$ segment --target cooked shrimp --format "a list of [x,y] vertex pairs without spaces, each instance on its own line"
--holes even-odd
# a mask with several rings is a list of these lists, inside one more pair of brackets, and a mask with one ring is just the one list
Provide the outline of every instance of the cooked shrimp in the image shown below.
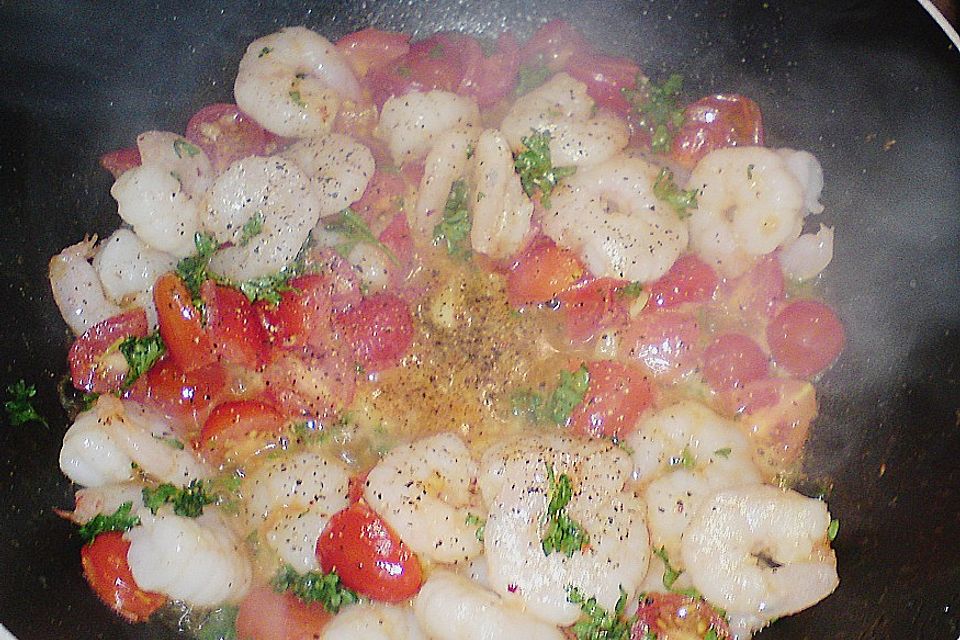
[[141,159],[141,165],[157,167],[171,174],[179,181],[184,192],[194,198],[201,196],[211,184],[214,176],[213,169],[209,159],[203,150],[176,133],[160,131],[148,131],[138,135],[137,144]]
[[144,590],[161,593],[194,606],[210,607],[239,602],[251,584],[252,570],[241,543],[225,523],[216,508],[207,506],[199,518],[189,518],[174,515],[170,507],[162,507],[155,516],[146,508],[139,510],[141,525],[131,529],[123,535],[131,543],[127,558],[135,583]]
[[89,260],[94,251],[96,237],[69,246],[52,258],[49,263],[49,278],[54,299],[62,316],[72,331],[78,335],[100,322],[120,313],[120,307],[107,298],[96,270]]
[[245,480],[243,488],[248,516],[251,524],[279,554],[284,562],[292,565],[297,571],[304,572],[319,569],[315,552],[316,542],[330,516],[346,507],[349,479],[346,468],[340,463],[315,453],[305,452],[269,462],[257,469]]
[[125,503],[130,502],[134,512],[142,506],[142,491],[144,486],[141,482],[127,481],[114,484],[106,484],[79,489],[75,495],[75,509],[71,512],[57,512],[61,515],[65,516],[77,524],[85,524],[100,514],[112,514]]
[[501,133],[494,129],[487,129],[480,136],[476,144],[474,164],[468,197],[468,207],[472,213],[471,243],[474,250],[495,259],[502,259],[510,256],[520,249],[529,233],[533,206],[522,189],[519,177],[514,170],[514,160],[506,141]]
[[182,187],[180,180],[163,167],[154,165],[142,165],[127,171],[120,176],[111,188],[111,194],[118,203],[118,212],[122,219],[130,225],[141,240],[154,249],[184,258],[194,252],[194,237],[199,228],[199,208],[196,201]]
[[[567,600],[570,586],[596,598],[601,606],[613,610],[622,588],[632,599],[646,572],[649,558],[648,537],[643,503],[624,486],[630,477],[631,463],[626,452],[613,443],[597,440],[584,441],[557,434],[518,437],[494,446],[485,453],[481,462],[479,485],[489,511],[484,530],[484,547],[491,586],[506,602],[524,607],[535,616],[551,624],[570,625],[580,616],[580,608]],[[565,511],[589,535],[589,544],[569,557],[562,553],[545,554],[542,548],[543,520],[550,499],[547,472],[552,467],[557,478],[566,473],[571,482],[572,496]]]
[[93,409],[80,414],[66,433],[60,455],[60,467],[71,480],[81,485],[93,487],[125,481],[131,478],[133,462],[144,473],[159,481],[182,485],[188,484],[191,480],[208,477],[210,471],[188,451],[176,448],[169,443],[174,434],[163,419],[131,401],[121,400],[111,395],[101,395]]
[[413,551],[434,561],[449,563],[467,560],[481,553],[482,547],[476,533],[476,525],[468,523],[472,500],[471,486],[477,475],[477,466],[463,441],[453,433],[444,433],[393,449],[369,472],[363,495],[367,502],[394,530]]
[[174,269],[177,264],[177,258],[169,254],[152,249],[140,240],[132,230],[121,228],[101,243],[93,262],[104,291],[112,301],[124,307],[131,306],[141,306],[146,309],[152,325],[156,325],[156,313],[152,295],[153,285],[159,276]]
[[687,189],[698,189],[697,206],[689,219],[691,246],[703,259],[716,266],[726,277],[734,277],[744,272],[756,257],[767,254],[800,234],[806,209],[804,189],[781,155],[770,149],[759,147],[736,147],[715,150],[705,156],[694,168],[687,183]]
[[743,487],[721,490],[705,498],[685,533],[682,542],[682,558],[694,585],[710,602],[735,614],[757,616],[767,621],[803,610],[829,595],[838,585],[835,554],[830,548],[827,532],[831,520],[826,505],[821,501],[766,485],[751,485]]
[[822,168],[816,157],[809,152],[784,148],[775,150],[784,160],[787,167],[798,181],[803,189],[805,214],[820,214],[825,208],[819,201],[824,185],[824,178]]
[[554,166],[585,166],[597,164],[613,157],[625,148],[629,141],[629,131],[625,122],[610,114],[602,113],[594,115],[594,100],[587,94],[587,85],[564,73],[558,73],[544,84],[516,100],[502,122],[501,130],[515,153],[525,148],[521,140],[535,131],[549,133],[551,160]]
[[556,626],[544,622],[506,603],[503,598],[468,579],[444,570],[434,571],[424,584],[414,602],[414,609],[418,620],[428,636],[436,640],[497,640],[505,638],[522,638],[526,640],[562,640],[565,636]]
[[323,630],[323,640],[427,640],[419,626],[411,608],[372,602],[364,602],[349,607],[340,612]]
[[434,90],[424,93],[414,91],[389,98],[383,106],[376,134],[387,142],[394,160],[398,165],[408,161],[421,159],[433,146],[435,141],[445,132],[452,129],[476,126],[480,121],[479,111],[476,102],[471,98],[439,90]]
[[469,166],[470,152],[480,132],[476,127],[464,127],[448,130],[437,137],[426,157],[423,176],[421,180],[416,207],[407,211],[408,224],[422,237],[432,238],[434,227],[439,221],[452,186],[454,182],[465,177]]
[[295,259],[320,216],[320,205],[307,177],[294,163],[281,156],[245,158],[234,163],[216,180],[208,192],[207,203],[202,215],[203,228],[214,236],[218,243],[233,243],[230,247],[219,250],[210,261],[210,267],[217,274],[239,281],[275,274]]
[[784,245],[783,250],[777,255],[785,275],[795,280],[800,281],[810,280],[820,274],[832,261],[834,241],[834,229],[821,224],[817,233],[805,233]]
[[662,410],[645,419],[627,441],[634,464],[634,477],[641,483],[649,483],[644,492],[652,546],[656,548],[664,547],[673,562],[679,566],[681,536],[704,496],[718,489],[761,482],[761,475],[752,460],[748,440],[735,424],[696,402],[684,401]]
[[542,220],[543,231],[557,243],[578,253],[596,277],[606,276],[649,283],[663,275],[687,246],[688,238],[687,224],[676,212],[653,195],[653,185],[658,174],[658,168],[639,158],[620,156],[607,162],[581,171],[563,181],[551,197],[552,206]]
[[333,124],[343,99],[356,100],[360,97],[360,87],[349,63],[330,42],[318,34],[304,27],[291,27],[255,40],[248,47],[240,62],[234,88],[235,99],[239,108],[267,130],[284,137],[307,137],[326,133]]
[[368,148],[346,135],[334,133],[329,135],[302,140],[284,151],[284,155],[292,160],[309,176],[319,199],[319,214],[321,218],[338,212],[346,208],[362,196],[375,169],[375,162],[372,154]]

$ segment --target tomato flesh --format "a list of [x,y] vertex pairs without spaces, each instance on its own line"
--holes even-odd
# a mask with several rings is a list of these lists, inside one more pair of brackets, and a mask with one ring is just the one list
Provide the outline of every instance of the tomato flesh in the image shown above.
[[317,556],[324,571],[336,571],[344,585],[362,595],[378,600],[389,602],[400,602],[417,594],[423,581],[423,575],[418,558],[399,538],[380,517],[362,502],[357,502],[332,516],[317,543]]
[[358,78],[363,78],[372,70],[386,65],[408,53],[410,49],[408,34],[385,31],[373,28],[367,28],[349,34],[338,40],[335,46],[349,61]]
[[623,334],[623,345],[627,352],[628,357],[635,360],[654,377],[669,381],[675,381],[692,372],[696,367],[700,358],[700,340],[701,330],[698,322],[692,314],[676,311],[645,311],[632,321]]
[[507,279],[507,293],[510,304],[515,307],[549,301],[581,280],[587,271],[575,253],[545,240],[532,244],[517,260],[510,269]]
[[224,451],[239,440],[255,438],[259,441],[272,440],[281,434],[284,418],[271,404],[257,400],[227,401],[215,407],[205,421],[195,443],[196,448],[204,450],[211,457],[219,459]]
[[591,48],[581,33],[568,22],[557,18],[546,23],[536,31],[521,49],[520,56],[521,64],[530,67],[542,65],[555,72],[564,68],[571,57],[578,52],[590,52]]
[[201,148],[209,159],[216,173],[222,172],[235,161],[250,156],[267,154],[277,145],[277,138],[246,115],[235,104],[215,103],[206,106],[192,116],[187,125],[184,136],[187,140]]
[[831,308],[824,304],[813,300],[797,300],[785,306],[767,327],[767,339],[776,364],[796,376],[809,378],[826,369],[839,355],[844,345],[845,337],[843,326],[839,319]]
[[[145,311],[141,307],[107,319],[91,327],[75,340],[70,349],[69,360],[73,385],[78,389],[99,394],[115,392],[122,389],[127,370],[122,354],[115,352],[110,356],[107,352],[119,341],[132,336],[142,338],[148,334],[148,323]],[[114,358],[118,358],[120,362],[118,367]]]
[[268,336],[253,306],[243,293],[231,287],[218,285],[211,281],[206,281],[201,288],[201,297],[205,305],[207,325],[205,330],[210,337],[214,354],[222,361],[234,362],[253,369],[261,365],[266,359],[268,348]]
[[270,586],[258,585],[250,589],[239,606],[235,625],[236,637],[242,640],[315,640],[322,637],[324,628],[333,616],[319,603],[304,603],[289,593],[276,593]]
[[101,600],[122,617],[131,622],[141,622],[146,620],[158,609],[166,603],[167,598],[161,594],[144,591],[136,584],[127,560],[130,543],[122,538],[122,532],[107,532],[99,535],[90,543],[81,548],[81,561],[85,578]]
[[376,371],[396,366],[405,354],[413,339],[413,320],[407,305],[397,295],[382,293],[365,298],[361,302],[350,309],[336,316],[335,325],[352,351],[358,363],[368,370]]
[[722,148],[736,146],[763,146],[765,138],[761,112],[757,104],[752,100],[739,94],[719,94],[704,97],[687,106],[684,112],[684,122],[673,139],[671,152],[673,159],[688,168],[692,168],[699,160],[711,151]]
[[157,309],[160,334],[166,346],[168,355],[182,371],[189,372],[213,364],[217,359],[213,351],[213,344],[203,326],[200,312],[194,306],[189,292],[180,277],[173,273],[167,273],[159,278],[154,285],[154,299]]
[[618,291],[628,283],[622,280],[610,278],[598,278],[582,282],[560,293],[557,297],[561,303],[567,336],[573,343],[584,343],[594,338],[602,329],[625,321],[626,317],[625,301]]
[[729,333],[717,337],[705,350],[704,357],[703,375],[706,382],[716,391],[725,391],[743,387],[744,384],[758,380],[766,376],[769,366],[768,358],[759,345],[749,336],[736,333]]
[[589,384],[585,399],[575,409],[571,416],[571,426],[580,433],[594,437],[612,437],[621,439],[632,433],[641,414],[653,403],[654,389],[646,373],[637,366],[610,361],[596,361],[588,364]]
[[131,169],[140,166],[142,162],[141,156],[138,148],[133,147],[119,149],[105,154],[100,159],[100,165],[112,174],[114,179],[118,179],[122,174]]
[[568,74],[586,84],[588,93],[599,107],[608,109],[622,116],[626,116],[633,108],[623,95],[622,89],[632,89],[636,87],[636,80],[641,68],[629,58],[613,57],[579,50],[570,57],[564,68]]
[[206,367],[184,372],[166,355],[151,367],[146,376],[145,400],[164,413],[180,420],[194,420],[202,422],[209,407],[217,402],[226,385],[226,373],[221,365],[215,363]]
[[663,276],[649,285],[650,304],[660,308],[671,308],[687,303],[700,303],[709,301],[713,296],[719,283],[719,277],[711,267],[693,255],[686,255],[679,258]]

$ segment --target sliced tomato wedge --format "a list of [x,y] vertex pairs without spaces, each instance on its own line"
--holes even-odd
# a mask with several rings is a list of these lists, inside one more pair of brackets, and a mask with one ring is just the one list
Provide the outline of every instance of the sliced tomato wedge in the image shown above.
[[669,638],[703,638],[708,629],[713,631],[717,640],[729,640],[731,636],[728,624],[723,615],[702,599],[673,593],[659,593],[653,592],[647,594],[640,600],[636,615],[636,621],[631,631],[631,637],[638,640],[651,636]]
[[326,353],[332,347],[332,314],[336,310],[345,308],[360,301],[360,294],[351,277],[340,277],[340,273],[324,273],[300,276],[289,281],[291,289],[282,293],[280,302],[275,306],[260,301],[255,306],[270,339],[280,348],[296,350],[308,348],[318,355]]
[[130,169],[140,166],[142,162],[141,156],[138,148],[133,147],[119,149],[105,154],[100,159],[100,165],[117,179],[124,173]]
[[785,294],[785,286],[783,274],[780,264],[776,257],[769,255],[759,258],[749,271],[734,280],[724,283],[718,294],[718,300],[727,310],[731,318],[736,319],[744,329],[749,330],[758,326],[763,327],[775,313]]
[[208,157],[216,173],[220,173],[235,161],[249,156],[270,154],[278,143],[278,138],[263,128],[241,111],[237,105],[226,103],[215,103],[206,106],[192,116],[186,127],[185,138],[202,149]]
[[686,255],[679,258],[663,276],[649,285],[650,304],[660,308],[671,308],[687,303],[699,303],[708,301],[712,299],[719,283],[719,277],[713,269],[694,255]]
[[841,353],[845,340],[843,325],[835,313],[829,306],[815,300],[797,300],[786,305],[767,327],[767,340],[776,364],[797,377],[809,378],[826,369]]
[[156,362],[147,373],[143,400],[148,402],[164,413],[182,421],[192,420],[202,423],[209,408],[218,402],[225,390],[227,378],[225,370],[218,362],[186,373],[177,366],[168,355]]
[[73,385],[78,389],[99,394],[116,392],[121,389],[126,376],[127,366],[123,355],[116,351],[108,353],[112,347],[125,338],[132,336],[142,338],[148,334],[148,321],[145,312],[141,307],[106,319],[90,328],[75,340],[70,349],[69,360]]
[[216,406],[204,422],[199,435],[195,441],[195,447],[204,451],[208,457],[219,460],[224,452],[243,440],[255,440],[259,443],[275,440],[283,432],[284,418],[273,405],[259,400],[239,400],[225,402]]
[[304,603],[289,593],[276,593],[271,587],[264,585],[256,585],[248,591],[240,605],[235,623],[236,637],[242,640],[316,640],[322,636],[324,628],[333,616],[319,603]]
[[209,280],[201,286],[201,297],[204,303],[207,323],[206,331],[210,338],[214,352],[221,361],[233,362],[254,369],[266,362],[268,350],[268,336],[253,305],[243,293],[231,287],[219,285]]
[[394,59],[384,66],[371,70],[364,79],[364,83],[369,89],[376,105],[379,109],[391,96],[402,95],[410,90],[425,91],[436,89],[452,92],[459,90],[469,60],[482,58],[482,50],[474,38],[459,34],[439,33],[412,44],[406,54]]
[[647,373],[637,366],[610,361],[595,361],[587,364],[589,374],[589,385],[584,400],[574,410],[571,416],[571,426],[580,433],[594,437],[611,437],[622,439],[634,431],[640,415],[654,403],[654,389]]
[[523,46],[520,53],[521,65],[532,67],[543,65],[555,72],[564,68],[571,57],[578,52],[589,52],[593,50],[581,33],[568,22],[558,19],[554,19],[541,26]]
[[412,317],[406,303],[396,295],[387,293],[380,293],[368,297],[347,311],[336,315],[335,326],[351,349],[358,363],[369,371],[378,371],[397,365],[406,353],[413,339],[414,330]]
[[416,595],[423,581],[423,573],[418,558],[389,527],[383,519],[362,502],[357,502],[332,516],[317,543],[317,555],[324,572],[336,571],[344,585],[360,594],[376,600],[391,602],[401,602]]
[[588,93],[598,106],[612,111],[625,117],[632,110],[632,106],[623,95],[622,89],[634,89],[640,69],[638,65],[628,58],[607,56],[587,51],[576,51],[570,57],[563,68],[568,74],[586,84]]
[[690,169],[703,157],[713,150],[733,146],[763,146],[765,139],[761,112],[757,104],[749,98],[738,94],[717,94],[702,98],[687,106],[685,110],[683,123],[673,139],[671,153],[673,160]]
[[122,538],[122,532],[109,532],[98,535],[91,543],[81,547],[81,561],[85,578],[100,599],[123,618],[131,622],[141,622],[146,620],[158,609],[166,603],[167,598],[161,594],[145,591],[136,584],[127,560],[130,543]]
[[348,60],[358,78],[364,78],[370,71],[387,65],[391,62],[407,54],[410,50],[409,35],[396,32],[385,31],[373,28],[367,28],[349,34],[338,40],[335,46]]
[[204,329],[200,312],[193,305],[190,293],[181,279],[174,273],[167,273],[159,278],[154,285],[154,301],[157,309],[160,334],[166,346],[169,356],[182,371],[189,372],[212,364],[217,361],[210,338]]
[[507,277],[507,295],[511,306],[518,307],[530,304],[546,302],[556,297],[562,292],[570,288],[583,278],[588,272],[574,252],[558,246],[548,239],[541,237],[520,255],[511,267]]
[[765,378],[747,384],[733,395],[734,404],[741,414],[738,419],[741,428],[750,438],[759,454],[755,457],[769,478],[798,461],[812,424],[818,411],[815,389],[809,382],[793,378]]

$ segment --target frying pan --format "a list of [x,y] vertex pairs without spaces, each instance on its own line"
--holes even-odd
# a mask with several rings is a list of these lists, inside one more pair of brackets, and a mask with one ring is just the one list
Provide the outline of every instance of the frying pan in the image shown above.
[[809,149],[819,157],[826,173],[825,220],[837,226],[837,256],[827,272],[825,293],[848,327],[847,350],[818,387],[821,409],[806,461],[812,484],[832,483],[829,506],[842,523],[837,543],[841,587],[825,602],[762,633],[761,639],[894,638],[956,639],[960,629],[960,344],[960,61],[943,34],[915,2],[756,0],[596,2],[586,0],[390,2],[55,2],[0,2],[0,327],[0,385],[23,378],[38,385],[38,407],[50,425],[0,426],[0,621],[20,638],[168,638],[175,634],[157,625],[125,626],[91,595],[80,573],[78,537],[50,509],[71,504],[72,489],[57,469],[57,454],[66,424],[55,390],[70,339],[54,305],[45,279],[47,258],[90,232],[107,233],[118,225],[108,175],[97,167],[98,155],[132,143],[147,128],[182,131],[190,114],[206,103],[232,100],[232,79],[246,43],[283,25],[306,24],[332,39],[370,25],[425,34],[442,29],[492,35],[508,27],[525,38],[546,18],[562,17],[577,25],[606,52],[633,56],[654,78],[675,70],[685,74],[687,98],[727,90],[753,96],[764,110],[769,144]]

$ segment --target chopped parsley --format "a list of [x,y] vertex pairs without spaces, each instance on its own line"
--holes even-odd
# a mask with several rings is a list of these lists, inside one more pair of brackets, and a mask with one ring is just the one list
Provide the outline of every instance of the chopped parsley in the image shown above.
[[638,77],[637,89],[622,89],[623,95],[632,105],[639,117],[638,125],[651,133],[651,149],[657,153],[667,153],[670,149],[674,133],[684,122],[684,109],[679,103],[679,95],[682,88],[683,78],[678,74],[672,74],[662,85],[657,85],[641,74]]
[[546,207],[550,206],[549,197],[554,188],[561,179],[575,173],[577,167],[553,167],[549,146],[550,138],[549,132],[535,132],[531,135],[524,137],[521,140],[526,149],[515,156],[515,168],[520,176],[522,188],[529,197],[533,197],[539,190],[541,194],[541,202]]
[[597,603],[596,597],[586,598],[578,588],[570,587],[568,591],[567,600],[572,603],[579,605],[582,613],[580,618],[571,628],[575,638],[579,640],[630,640],[632,630],[637,620],[636,616],[625,618],[624,613],[627,601],[627,595],[621,586],[619,598],[612,613]]
[[684,446],[680,456],[671,458],[670,462],[670,466],[679,465],[686,469],[694,469],[696,466],[696,458],[688,446]]
[[196,633],[197,640],[237,640],[236,624],[236,620],[238,612],[238,607],[233,605],[227,605],[211,611],[201,623]]
[[277,273],[236,283],[230,282],[223,282],[239,289],[248,299],[252,303],[262,300],[274,306],[280,303],[281,293],[295,289],[288,282],[299,274],[300,270],[297,265],[291,265],[282,269]]
[[517,391],[511,398],[511,406],[513,415],[525,417],[532,422],[550,422],[560,426],[565,426],[568,422],[573,411],[584,400],[589,384],[589,372],[585,365],[581,365],[576,371],[570,371],[562,370],[559,374],[558,384],[545,402],[540,394],[527,390]]
[[838,535],[839,529],[839,524],[840,524],[838,519],[832,519],[829,524],[827,531],[827,536],[830,541],[834,541]]
[[465,519],[465,524],[469,526],[476,526],[476,537],[478,541],[482,543],[484,540],[485,521],[477,515],[469,512],[468,513]]
[[117,347],[124,357],[129,367],[124,379],[123,388],[128,389],[137,379],[148,371],[166,352],[166,347],[158,331],[142,338],[134,336],[129,336],[121,341]]
[[311,571],[304,574],[299,573],[289,565],[284,565],[270,583],[276,592],[280,593],[288,591],[305,603],[319,603],[329,612],[336,615],[342,607],[357,603],[359,599],[356,593],[341,584],[339,576],[334,572],[325,573],[316,571]]
[[665,588],[672,591],[674,584],[681,574],[683,572],[677,570],[671,565],[669,557],[664,546],[660,546],[659,548],[654,548],[654,553],[663,563],[665,568],[662,578],[662,582]]
[[261,58],[268,54],[272,52],[273,49],[270,47],[264,46],[261,50],[258,55],[258,58]]
[[214,503],[215,497],[208,494],[202,480],[193,480],[186,486],[181,488],[169,483],[163,483],[154,488],[144,488],[142,494],[145,505],[150,509],[152,513],[156,514],[160,507],[168,503],[172,504],[175,515],[194,518],[199,517],[203,512],[203,507]]
[[445,50],[443,46],[439,43],[430,48],[428,54],[429,58],[436,60],[445,57]]
[[304,108],[306,107],[306,103],[303,99],[299,90],[291,90],[288,95],[293,103],[299,107]]
[[262,212],[258,211],[252,215],[242,227],[241,232],[240,246],[246,246],[251,240],[262,232],[264,219]]
[[634,299],[638,298],[643,292],[643,285],[636,280],[616,289],[616,292],[622,297]]
[[173,143],[173,149],[178,158],[183,158],[185,154],[188,157],[195,157],[202,151],[199,147],[182,138],[178,138]]
[[519,96],[527,93],[533,89],[543,85],[552,75],[551,71],[544,63],[540,62],[534,65],[524,65],[519,68],[518,82],[515,91],[515,95]]
[[126,531],[141,524],[140,517],[131,514],[132,502],[127,501],[120,505],[114,513],[109,515],[99,514],[89,521],[81,526],[78,531],[79,535],[84,542],[89,544],[101,533]]
[[723,447],[725,448],[718,449],[714,451],[714,455],[716,455],[725,458],[729,458],[730,454],[732,453],[732,449],[729,447]]
[[466,204],[467,198],[467,185],[462,179],[454,182],[444,207],[442,220],[434,228],[433,232],[435,243],[444,240],[446,244],[448,255],[465,260],[471,257],[470,243],[470,234],[472,223]]
[[32,403],[36,393],[36,386],[28,385],[22,379],[7,387],[7,391],[9,398],[4,404],[12,425],[19,426],[31,422],[37,422],[47,426],[47,421],[37,412]]
[[573,492],[570,478],[565,473],[556,478],[553,466],[548,464],[547,469],[548,494],[549,498],[547,509],[542,522],[545,526],[542,538],[542,547],[545,557],[554,552],[560,552],[569,558],[589,544],[589,535],[584,528],[566,513],[566,508],[572,498]]
[[209,278],[208,265],[210,259],[218,249],[218,245],[213,236],[199,232],[194,235],[194,243],[197,251],[196,255],[185,257],[179,261],[176,268],[176,272],[190,292],[194,302],[195,306],[199,306],[200,294],[200,289],[203,283]]
[[324,221],[324,230],[340,235],[340,241],[333,247],[337,254],[346,259],[357,244],[367,244],[373,246],[382,252],[390,260],[395,264],[399,264],[398,259],[391,249],[384,244],[377,238],[363,219],[349,207],[328,218]]
[[689,217],[691,209],[697,209],[697,196],[698,192],[696,189],[686,190],[680,189],[673,180],[673,172],[666,168],[661,168],[653,186],[654,196],[670,205],[681,219]]

